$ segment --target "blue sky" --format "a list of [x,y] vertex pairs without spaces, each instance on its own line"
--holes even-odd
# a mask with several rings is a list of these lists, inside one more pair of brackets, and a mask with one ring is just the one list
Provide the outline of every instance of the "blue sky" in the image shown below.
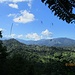
[[[54,38],[65,37],[73,39],[75,39],[75,24],[69,24],[64,21],[60,20],[59,19],[56,15],[55,17],[54,14],[50,11],[52,10],[48,9],[47,5],[45,6],[46,5],[42,3],[41,0],[0,0],[0,30],[2,30],[3,37],[12,38],[18,38],[28,40],[33,40],[48,39]],[[12,30],[11,31],[11,26],[12,26]],[[13,23],[13,27],[12,24],[12,22]],[[11,35],[10,33],[11,32]]]

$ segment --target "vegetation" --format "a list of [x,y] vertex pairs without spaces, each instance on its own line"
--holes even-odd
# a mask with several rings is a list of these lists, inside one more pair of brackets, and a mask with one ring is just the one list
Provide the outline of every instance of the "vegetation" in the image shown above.
[[0,38],[2,38],[2,32],[0,30]]
[[47,4],[49,9],[53,11],[51,12],[54,12],[54,15],[58,15],[56,16],[60,18],[58,19],[62,19],[64,22],[64,19],[67,23],[71,23],[75,22],[75,13],[73,12],[73,8],[75,8],[75,0],[40,0],[44,3]]
[[3,41],[3,43],[6,47],[7,45],[7,51],[9,54],[7,57],[6,62],[4,68],[4,72],[2,73],[5,73],[7,75],[64,75],[62,74],[69,75],[74,75],[75,73],[74,74],[75,70],[75,50],[74,52],[75,47],[72,47],[72,51],[71,48],[67,47],[69,48],[53,47],[42,46],[34,45],[26,45],[21,43],[14,39],[10,39],[10,40]]
[[[50,47],[45,46],[31,45],[26,45],[22,43],[21,43],[14,39],[9,39],[11,40],[1,41],[0,39],[0,75],[75,75],[75,49],[74,45],[73,47],[52,47],[54,46]],[[46,4],[48,4],[49,10],[50,8],[53,12],[54,10],[54,15],[57,15],[60,19],[65,20],[66,20],[67,23],[73,22],[74,19],[75,21],[75,14],[71,11],[73,11],[73,7],[75,7],[75,1],[73,0],[43,0],[41,1],[45,3]],[[0,38],[2,38],[2,34],[0,30]]]
[[[1,40],[0,41],[0,75],[3,75],[4,73],[5,68],[4,70],[6,59],[7,54],[8,55],[6,51],[7,51],[6,47],[1,45],[3,44]],[[2,39],[2,34],[0,30],[0,36]]]

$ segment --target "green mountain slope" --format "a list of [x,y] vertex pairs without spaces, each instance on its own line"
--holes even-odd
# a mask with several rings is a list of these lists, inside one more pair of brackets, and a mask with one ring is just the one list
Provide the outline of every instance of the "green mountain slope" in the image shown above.
[[7,47],[8,51],[8,53],[9,51],[11,56],[15,53],[23,54],[22,55],[23,57],[29,59],[30,60],[34,60],[35,59],[38,63],[38,61],[47,62],[49,61],[49,59],[61,60],[66,59],[70,59],[70,56],[72,59],[72,56],[74,60],[75,56],[75,51],[74,53],[75,48],[73,46],[72,48],[66,47],[65,48],[59,47],[55,47],[51,46],[53,47],[44,46],[32,45],[28,45],[21,43],[18,41],[14,39],[9,39],[11,40],[7,40],[3,41],[4,45]]
[[[9,54],[6,61],[4,68],[4,73],[7,75],[44,75],[42,74],[47,75],[64,75],[62,74],[69,75],[74,75],[75,73],[75,67],[73,67],[75,64],[74,65],[75,61],[75,47],[56,47],[50,46],[52,47],[44,46],[32,45],[28,45],[21,43],[14,39],[9,39],[11,40],[7,40],[3,41],[3,45],[7,46],[8,54]],[[68,63],[68,67],[67,65]]]

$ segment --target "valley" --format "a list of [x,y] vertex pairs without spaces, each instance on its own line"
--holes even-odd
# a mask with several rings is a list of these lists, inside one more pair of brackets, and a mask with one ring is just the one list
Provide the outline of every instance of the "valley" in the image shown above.
[[16,75],[16,74],[20,75],[24,75],[24,74],[28,75],[32,74],[33,75],[33,74],[38,75],[38,74],[42,75],[43,74],[48,75],[52,74],[50,75],[57,75],[55,74],[61,75],[59,74],[63,75],[64,73],[67,74],[74,75],[75,70],[75,66],[73,65],[70,66],[65,64],[74,64],[75,62],[75,46],[71,45],[72,46],[64,46],[66,47],[60,46],[62,47],[58,46],[60,47],[56,46],[49,46],[43,45],[29,44],[29,45],[22,43],[24,42],[19,42],[18,40],[14,39],[10,39],[8,40],[3,40],[3,46],[6,46],[7,48],[7,54],[8,52],[7,61],[5,63],[6,65],[4,66],[6,69],[5,73],[8,74],[13,75],[11,74]]

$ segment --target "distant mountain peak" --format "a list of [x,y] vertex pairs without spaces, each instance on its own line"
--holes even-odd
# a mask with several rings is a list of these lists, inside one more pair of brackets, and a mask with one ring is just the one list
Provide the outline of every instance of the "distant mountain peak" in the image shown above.
[[19,41],[13,38],[7,40],[3,40],[4,43],[8,42],[7,43],[9,44],[20,43]]
[[60,47],[69,46],[75,46],[75,40],[69,38],[63,37],[59,38],[55,38],[51,39],[43,39],[36,41],[31,41],[19,40],[21,39],[17,40],[25,44],[30,45],[35,45],[33,44],[37,45],[39,45],[43,46],[41,45],[52,46],[56,46]]
[[17,39],[12,38],[7,41],[18,42],[20,41],[15,40]]
[[64,37],[60,37],[60,38],[47,39],[43,39],[36,41],[28,40],[16,39],[12,38],[8,40],[9,39],[5,40],[10,43],[18,43],[19,44],[20,43],[30,45],[38,45],[43,46],[44,45],[49,46],[53,46],[64,47],[65,46],[66,47],[71,46],[75,46],[75,40],[73,39],[68,38]]

